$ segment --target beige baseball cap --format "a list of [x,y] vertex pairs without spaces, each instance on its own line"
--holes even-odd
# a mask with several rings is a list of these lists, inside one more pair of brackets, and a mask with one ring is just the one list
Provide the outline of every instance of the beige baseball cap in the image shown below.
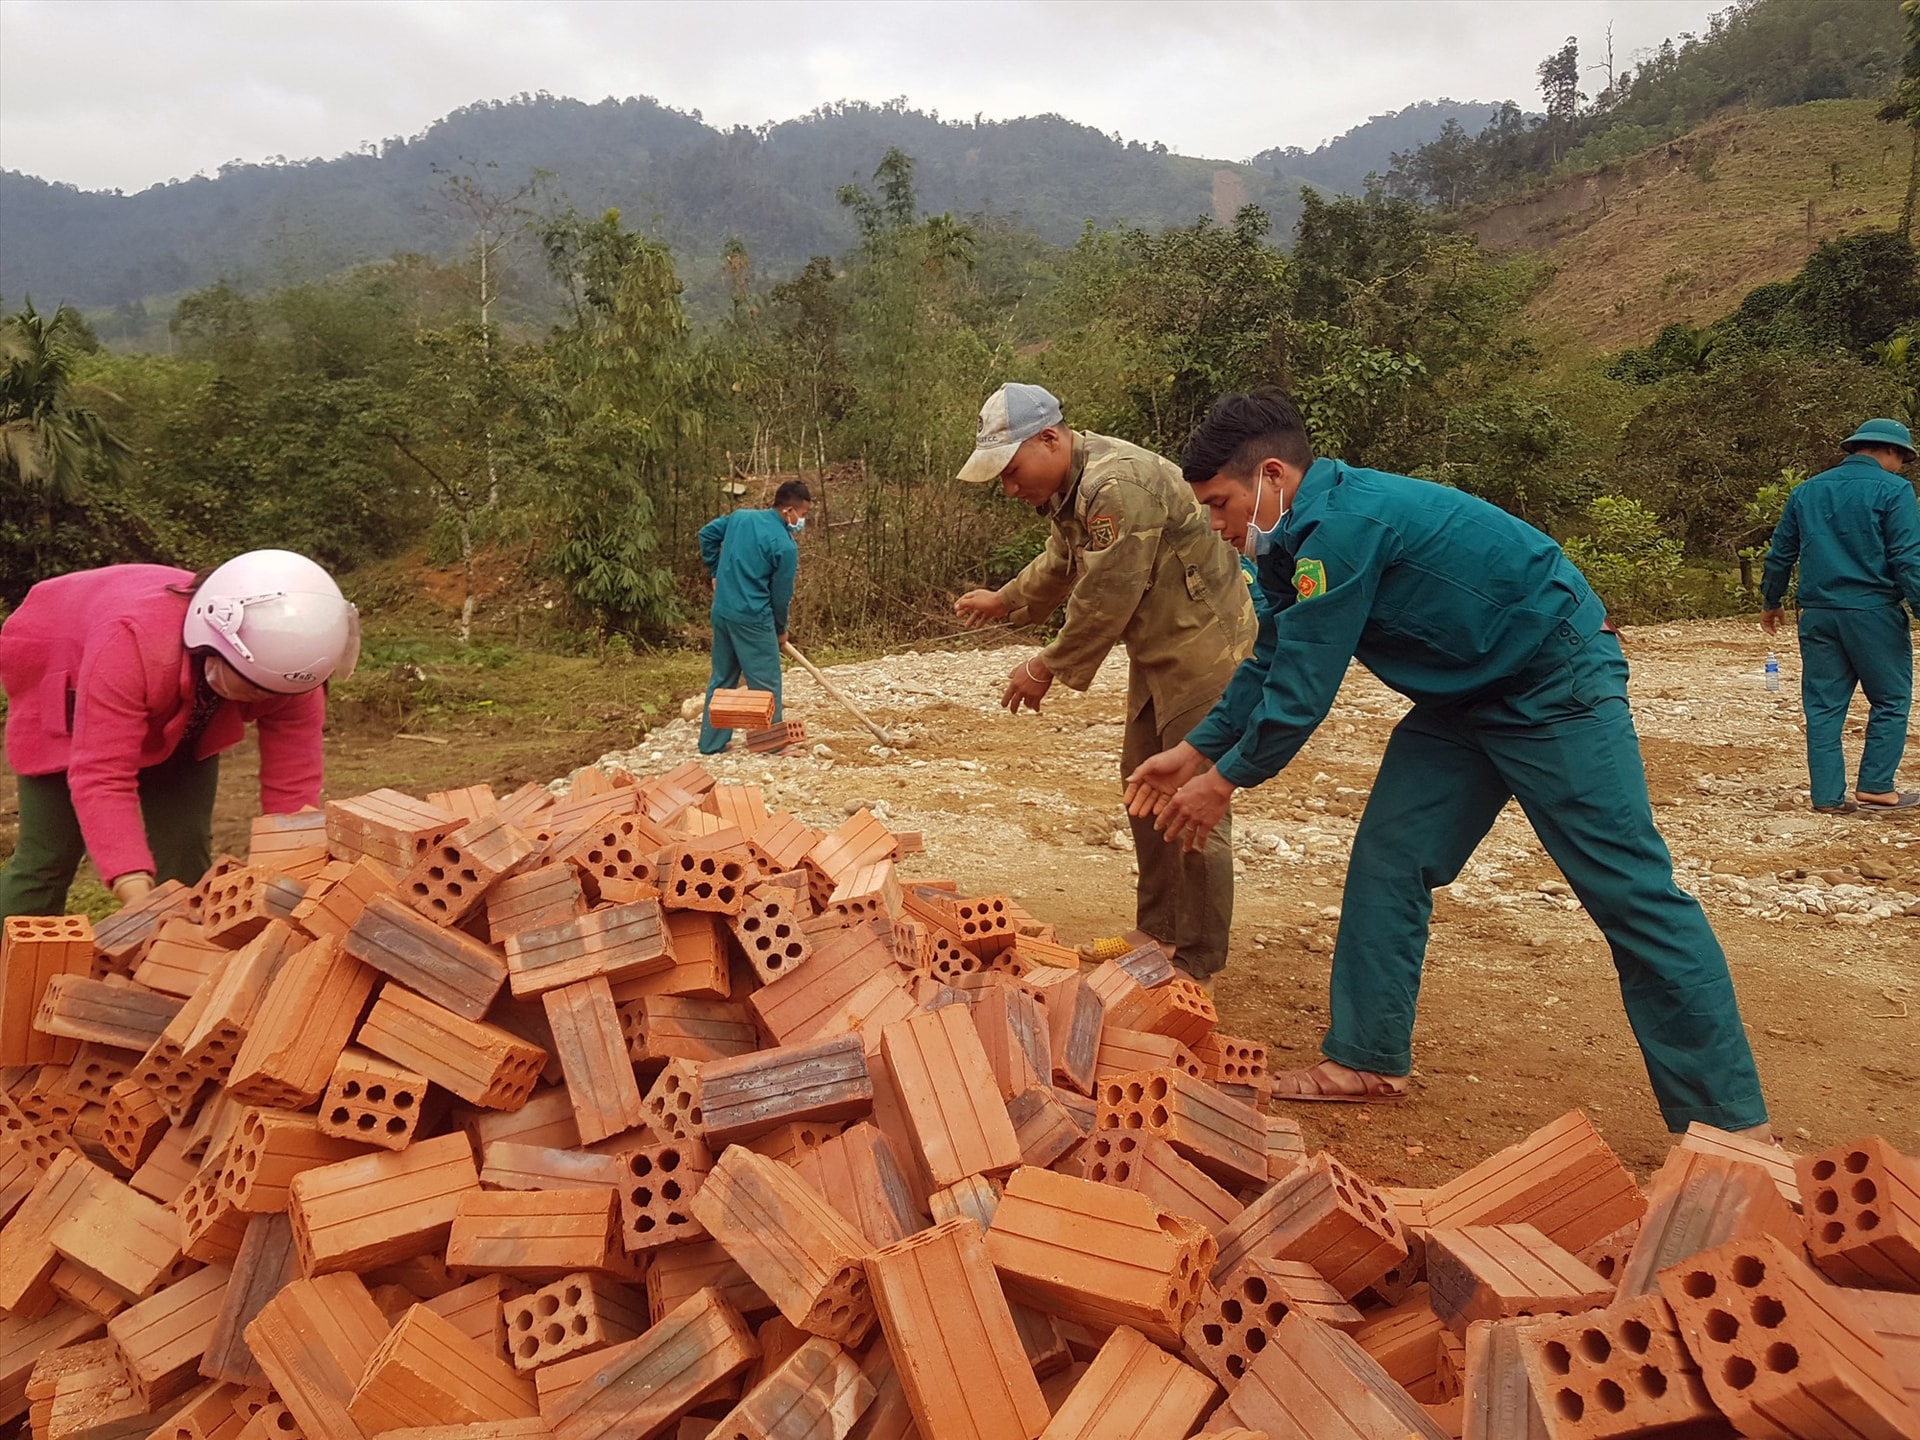
[[1045,429],[1063,423],[1060,403],[1048,390],[1036,385],[1009,383],[990,395],[981,410],[975,450],[958,473],[958,479],[970,483],[986,483],[997,478],[1022,443]]

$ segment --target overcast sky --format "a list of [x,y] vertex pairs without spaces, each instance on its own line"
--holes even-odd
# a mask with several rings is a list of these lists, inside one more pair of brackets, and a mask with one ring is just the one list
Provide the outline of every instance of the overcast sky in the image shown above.
[[258,0],[0,1],[0,166],[90,188],[136,189],[238,160],[336,155],[384,137],[416,134],[454,107],[538,90],[589,100],[642,94],[724,125],[789,119],[831,100],[896,98],[949,117],[1005,118],[1048,111],[1184,153],[1238,161],[1276,144],[1312,147],[1376,114],[1428,98],[1534,100],[1537,61],[1574,34],[1588,63],[1601,61],[1609,22],[1618,64],[1682,31],[1699,31],[1726,0],[1194,0],[972,0],[848,3],[636,3],[632,0]]

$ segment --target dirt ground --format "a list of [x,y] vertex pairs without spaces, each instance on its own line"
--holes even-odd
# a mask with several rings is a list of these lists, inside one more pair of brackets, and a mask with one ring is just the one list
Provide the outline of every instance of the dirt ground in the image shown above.
[[[1727,949],[1778,1130],[1800,1151],[1876,1131],[1909,1151],[1920,1147],[1920,820],[1814,817],[1807,809],[1793,642],[1785,637],[1780,692],[1762,689],[1763,642],[1749,622],[1709,622],[1638,630],[1627,635],[1636,712],[1658,816],[1686,887],[1700,895]],[[1004,676],[1029,648],[896,655],[833,669],[833,679],[890,730],[894,745],[880,747],[803,672],[788,671],[788,714],[806,721],[813,749],[775,758],[733,753],[707,762],[719,778],[761,784],[770,803],[827,826],[866,803],[898,829],[924,832],[928,852],[907,862],[907,876],[947,876],[972,893],[1008,892],[1074,942],[1131,925],[1133,873],[1116,776],[1126,673],[1116,656],[1084,697],[1057,688],[1040,715],[1008,716],[995,705]],[[1286,1106],[1319,1144],[1385,1183],[1434,1184],[1573,1106],[1583,1107],[1637,1173],[1656,1168],[1668,1144],[1620,1005],[1606,946],[1512,805],[1456,883],[1437,895],[1409,1100],[1396,1106]],[[1231,960],[1215,991],[1223,1030],[1268,1042],[1277,1068],[1316,1058],[1348,845],[1388,733],[1406,703],[1356,668],[1327,723],[1287,771],[1236,804],[1237,901]],[[588,762],[613,738],[606,730],[515,737],[469,748],[452,720],[440,746],[344,726],[329,737],[329,795],[351,794],[384,783],[420,791],[483,779],[505,786]],[[256,795],[257,761],[249,744],[225,765],[215,838],[238,848]],[[694,755],[694,726],[677,720],[605,760],[653,770]],[[0,774],[0,830],[13,822],[10,778]],[[1857,754],[1860,711],[1848,733]]]
[[[1638,629],[1628,636],[1635,706],[1658,816],[1687,888],[1700,895],[1728,951],[1776,1126],[1793,1149],[1816,1149],[1872,1131],[1911,1151],[1920,1139],[1920,823],[1890,817],[1818,818],[1807,809],[1795,655],[1787,638],[1779,693],[1763,689],[1764,643],[1749,621]],[[1039,716],[1012,717],[994,708],[1003,678],[1028,649],[903,655],[833,670],[833,679],[894,734],[886,754],[808,676],[788,672],[787,703],[833,758],[726,755],[709,764],[720,777],[763,784],[770,802],[825,824],[865,802],[928,844],[906,873],[950,877],[977,894],[1005,890],[1072,941],[1123,930],[1132,919],[1133,855],[1124,842],[1116,765],[1125,692],[1124,661],[1112,659],[1085,697],[1056,688]],[[1385,1182],[1435,1184],[1573,1106],[1584,1108],[1636,1172],[1656,1169],[1669,1145],[1622,1009],[1606,945],[1511,804],[1456,885],[1438,894],[1408,1102],[1390,1106],[1288,1106],[1310,1137]],[[1231,960],[1215,991],[1223,1029],[1269,1042],[1276,1067],[1316,1059],[1347,849],[1386,736],[1406,703],[1356,667],[1328,722],[1284,774],[1236,802],[1238,880]],[[677,762],[693,753],[693,726],[676,721],[625,758],[638,769]]]

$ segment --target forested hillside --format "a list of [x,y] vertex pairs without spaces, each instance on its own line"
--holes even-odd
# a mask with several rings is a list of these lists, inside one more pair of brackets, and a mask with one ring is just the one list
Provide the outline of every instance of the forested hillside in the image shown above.
[[[1063,398],[1069,422],[1174,452],[1219,391],[1278,381],[1296,393],[1319,451],[1481,494],[1562,539],[1620,616],[1631,619],[1751,605],[1737,577],[1799,478],[1832,462],[1838,437],[1869,413],[1920,421],[1920,290],[1910,238],[1920,125],[1920,4],[1887,45],[1869,28],[1823,72],[1858,99],[1738,108],[1612,167],[1536,190],[1501,234],[1475,235],[1501,212],[1444,213],[1394,190],[1276,199],[1277,182],[1122,146],[1060,120],[971,127],[853,106],[770,132],[680,143],[699,122],[637,103],[622,108],[631,157],[690,171],[680,225],[754,207],[811,257],[779,265],[750,239],[683,255],[645,206],[618,211],[519,190],[540,156],[515,146],[527,115],[599,127],[603,108],[540,100],[454,117],[507,158],[445,176],[423,142],[325,166],[247,169],[247,186],[326,176],[367,227],[409,213],[386,191],[337,178],[402,165],[441,203],[442,248],[190,285],[169,315],[129,307],[102,327],[146,325],[160,345],[114,354],[77,311],[37,304],[0,321],[0,604],[60,569],[144,557],[197,566],[254,545],[302,548],[345,572],[398,553],[454,566],[462,640],[537,628],[553,644],[639,643],[674,634],[704,603],[692,533],[710,515],[797,473],[818,487],[798,614],[808,633],[890,639],[950,628],[953,591],[1008,576],[1040,543],[1032,513],[954,480],[984,395],[1009,378],[1044,383]],[[1806,69],[1792,44],[1752,53],[1753,34],[1811,34],[1803,0],[1756,0],[1690,48],[1676,73],[1716,74],[1747,53],[1753,94]],[[1147,166],[1190,206],[1129,223],[1036,217],[1026,196],[1129,196]],[[1018,133],[1085,147],[1073,191],[1062,191]],[[769,179],[775,159],[831,208],[801,208]],[[926,147],[861,156],[902,126]]]

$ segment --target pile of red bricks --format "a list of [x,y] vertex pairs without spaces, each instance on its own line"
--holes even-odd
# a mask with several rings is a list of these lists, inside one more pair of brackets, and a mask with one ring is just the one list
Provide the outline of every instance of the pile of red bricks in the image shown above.
[[690,765],[647,780],[585,772],[565,800],[531,787],[501,801],[484,787],[415,799],[389,790],[255,824],[249,860],[221,859],[195,889],[170,885],[95,928],[81,918],[8,920],[0,975],[0,1415],[46,1440],[682,1440],[1184,1440],[1680,1436],[1913,1437],[1920,1427],[1920,1165],[1875,1138],[1807,1159],[1696,1128],[1644,1190],[1576,1112],[1432,1191],[1380,1190],[1269,1113],[1264,1048],[1217,1031],[1212,1001],[1151,946],[1089,969],[1012,898],[900,878],[894,862],[916,844],[863,812],[825,834]]

